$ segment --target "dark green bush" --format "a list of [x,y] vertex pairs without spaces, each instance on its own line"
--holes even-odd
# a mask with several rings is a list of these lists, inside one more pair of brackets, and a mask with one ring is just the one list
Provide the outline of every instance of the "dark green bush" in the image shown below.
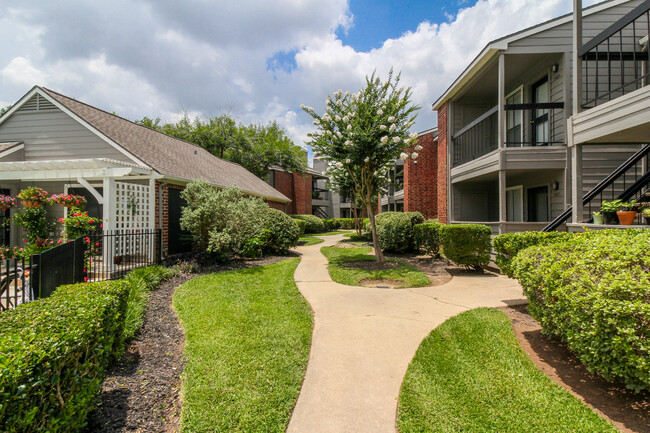
[[288,215],[276,209],[269,208],[264,218],[264,227],[268,232],[264,240],[263,248],[262,249],[263,253],[268,253],[273,254],[278,253],[283,254],[287,253],[289,249],[297,244],[300,233],[300,229],[297,223]]
[[439,230],[441,243],[445,257],[460,266],[466,266],[474,269],[478,269],[488,264],[490,260],[491,242],[491,231],[490,227],[480,224],[452,224],[450,225],[442,225]]
[[429,222],[418,224],[413,227],[415,249],[421,250],[434,257],[439,257],[440,241],[440,235],[439,231],[442,224],[437,222]]
[[301,235],[305,234],[306,226],[307,222],[301,219],[293,218],[293,220],[297,225],[298,226],[300,235]]
[[575,235],[567,232],[552,232],[526,231],[528,232],[509,233],[496,236],[493,240],[493,246],[496,253],[495,262],[504,274],[512,277],[510,266],[512,259],[521,251],[532,246],[539,245],[546,245],[551,243],[564,241]]
[[353,218],[337,218],[339,219],[335,219],[341,229],[355,229],[355,219]]
[[377,235],[380,247],[383,251],[392,252],[404,252],[413,249],[413,229],[409,216],[404,213],[398,212],[386,212],[377,216]]
[[304,220],[306,223],[305,233],[308,234],[323,233],[325,230],[325,226],[322,219],[313,215],[304,214],[302,215],[291,215],[292,218]]
[[126,281],[87,283],[60,287],[51,297],[24,304],[15,309],[0,314],[0,394],[2,398],[0,406],[0,431],[13,432],[78,432],[84,424],[87,413],[93,408],[96,395],[100,391],[106,368],[111,360],[122,350],[124,317],[127,305],[128,285]]
[[650,389],[650,288],[650,256],[647,249],[650,244],[650,231],[629,229],[592,232],[587,236],[576,236],[564,242],[532,247],[520,252],[511,264],[512,272],[524,288],[524,292],[530,301],[529,312],[540,322],[545,333],[561,338],[591,372],[599,373],[608,380],[621,380],[628,388],[638,391]]
[[423,216],[420,212],[405,212],[405,213],[409,218],[411,222],[412,226],[414,226],[418,224],[421,224],[425,222],[425,220]]

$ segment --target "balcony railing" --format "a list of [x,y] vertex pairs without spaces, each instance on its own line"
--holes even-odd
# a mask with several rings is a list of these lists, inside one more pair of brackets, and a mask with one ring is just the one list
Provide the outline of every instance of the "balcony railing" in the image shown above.
[[[505,147],[525,147],[559,145],[565,144],[565,119],[563,102],[546,103],[505,104],[505,112],[504,133]],[[457,166],[476,159],[493,151],[498,148],[498,107],[494,107],[453,135],[453,167]]]
[[598,105],[626,94],[645,86],[649,78],[650,72],[648,66],[648,36],[650,32],[650,1],[645,1],[599,34],[580,49],[579,54],[582,60],[582,68],[584,88],[582,108],[592,108]]

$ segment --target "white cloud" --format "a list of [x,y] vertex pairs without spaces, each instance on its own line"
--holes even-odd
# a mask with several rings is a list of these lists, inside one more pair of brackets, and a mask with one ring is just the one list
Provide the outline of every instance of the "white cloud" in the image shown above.
[[[252,0],[204,2],[200,1],[155,0],[98,2],[71,0],[65,2],[5,0],[0,7],[0,39],[11,42],[0,51],[0,100],[15,101],[34,84],[43,84],[65,94],[132,119],[148,116],[174,120],[185,110],[195,115],[210,116],[228,112],[244,122],[280,121],[300,145],[312,127],[309,117],[298,109],[301,102],[322,111],[326,95],[340,88],[355,91],[363,85],[364,76],[376,70],[383,78],[391,67],[402,72],[402,84],[412,86],[414,101],[422,106],[416,129],[429,128],[437,122],[429,106],[490,40],[570,11],[571,0],[482,0],[459,11],[442,23],[422,22],[416,30],[386,41],[382,46],[369,52],[357,52],[337,38],[335,31],[348,28],[354,23],[346,0],[278,0],[271,2]],[[294,60],[287,53],[295,53],[295,63],[286,68],[280,63]],[[275,61],[277,53],[284,53],[280,61]]]

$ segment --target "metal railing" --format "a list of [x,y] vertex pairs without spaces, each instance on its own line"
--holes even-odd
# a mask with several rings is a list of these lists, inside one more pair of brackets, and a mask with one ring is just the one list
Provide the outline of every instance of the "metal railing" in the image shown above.
[[650,1],[646,0],[584,45],[578,52],[582,60],[582,70],[585,84],[583,92],[583,108],[593,108],[599,104],[616,98],[645,86],[649,78],[650,72],[648,66],[648,36],[650,32]]
[[29,302],[35,299],[35,295],[33,290],[32,271],[32,265],[28,259],[22,258],[16,258],[12,259],[6,259],[2,260],[0,281],[0,311],[2,311],[14,308],[20,304]]
[[492,152],[498,148],[498,107],[494,107],[488,111],[453,135],[452,167],[455,167]]

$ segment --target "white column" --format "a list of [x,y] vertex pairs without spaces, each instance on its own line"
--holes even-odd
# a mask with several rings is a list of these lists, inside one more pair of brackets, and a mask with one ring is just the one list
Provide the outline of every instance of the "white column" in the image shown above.
[[[582,166],[582,144],[578,144],[574,143],[572,118],[567,121],[567,129],[568,145],[571,149],[571,174],[572,206],[573,210],[572,215],[572,223],[578,223],[582,222],[584,209],[582,199],[582,177],[583,173]],[[573,70],[572,101],[572,112],[573,116],[577,115],[581,110],[582,82],[582,71],[581,60],[578,55],[578,53],[582,45],[582,0],[573,0],[573,41],[572,66]]]
[[116,228],[115,222],[116,214],[116,191],[115,178],[108,177],[103,179],[103,230],[112,230]]
[[499,160],[498,185],[499,207],[499,233],[504,233],[505,229],[505,223],[507,219],[506,186],[506,174],[504,160],[504,154],[503,149],[505,145],[505,54],[501,53],[498,60],[498,138]]

